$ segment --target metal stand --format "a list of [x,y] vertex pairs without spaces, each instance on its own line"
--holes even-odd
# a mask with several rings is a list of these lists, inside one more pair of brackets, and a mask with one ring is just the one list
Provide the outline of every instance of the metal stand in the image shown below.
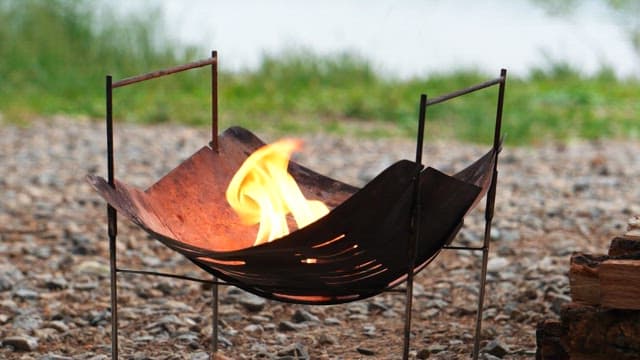
[[[218,152],[218,90],[217,86],[218,70],[218,60],[216,51],[212,51],[210,58],[166,69],[140,75],[113,82],[111,74],[106,76],[106,116],[108,184],[115,188],[114,173],[113,120],[113,89],[164,76],[192,69],[211,65],[212,132],[211,148]],[[117,211],[109,204],[107,208],[110,263],[111,324],[111,340],[112,344],[111,351],[112,359],[118,359],[118,325],[117,272],[153,275],[163,275],[155,272],[121,269],[116,266]],[[211,282],[179,275],[163,274],[167,276],[188,280],[204,282],[212,284],[212,324],[213,328],[212,335],[212,350],[215,354],[218,349],[218,282],[215,276]]]
[[[473,359],[478,359],[481,334],[482,316],[486,283],[487,266],[490,243],[490,234],[494,211],[498,171],[497,166],[500,143],[503,104],[506,81],[506,70],[502,69],[498,78],[444,95],[430,100],[423,94],[420,99],[416,154],[416,163],[422,165],[423,142],[427,107],[473,92],[499,84],[493,147],[496,155],[491,182],[487,195],[485,211],[485,223],[484,240],[482,247],[446,246],[442,249],[454,250],[483,251],[473,353]],[[113,89],[156,78],[192,69],[210,65],[212,70],[211,75],[212,128],[210,146],[214,151],[218,152],[218,59],[216,51],[212,51],[210,58],[113,82],[111,74],[106,76],[106,119],[108,184],[115,188],[114,172],[113,119]],[[212,351],[214,355],[218,350],[218,285],[234,285],[220,280],[214,277],[210,280],[175,274],[141,270],[118,268],[116,260],[117,212],[112,206],[108,205],[107,210],[110,260],[111,322],[112,359],[118,359],[118,325],[117,276],[118,272],[168,277],[210,284],[212,285]],[[414,275],[416,264],[417,243],[420,236],[420,216],[422,211],[420,201],[420,170],[415,176],[414,201],[411,223],[411,235],[408,240],[407,265],[408,263],[407,282],[404,292],[406,297],[403,350],[403,359],[409,359]],[[388,289],[389,292],[403,292],[398,289]]]
[[[485,225],[483,243],[482,247],[446,246],[442,249],[455,250],[482,251],[482,262],[477,310],[476,317],[474,342],[472,358],[477,360],[479,356],[482,325],[483,308],[485,293],[488,257],[490,246],[490,236],[494,211],[498,173],[497,169],[498,155],[501,144],[501,128],[507,70],[502,69],[498,78],[444,95],[427,101],[427,96],[423,94],[420,100],[418,132],[416,156],[416,162],[421,165],[426,110],[428,106],[435,105],[460,96],[496,85],[499,85],[494,134],[493,148],[496,154],[491,182],[487,195],[485,211]],[[408,257],[409,269],[407,277],[404,328],[403,360],[407,360],[409,355],[412,311],[413,283],[415,264],[416,242],[419,237],[419,222],[414,220],[420,217],[419,187],[417,185],[414,192],[413,235],[409,240]],[[420,179],[418,173],[416,183],[418,185]]]

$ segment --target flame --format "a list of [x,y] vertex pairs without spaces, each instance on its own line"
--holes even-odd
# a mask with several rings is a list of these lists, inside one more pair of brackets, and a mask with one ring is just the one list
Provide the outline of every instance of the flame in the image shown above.
[[299,149],[302,144],[300,140],[284,139],[260,148],[250,155],[234,175],[226,191],[226,199],[245,224],[249,225],[260,224],[258,233],[254,245],[274,240],[289,234],[287,216],[290,212],[296,221],[298,229],[307,225],[327,214],[329,210],[325,204],[316,200],[307,200],[302,193],[295,180],[287,171],[289,160],[293,152]]

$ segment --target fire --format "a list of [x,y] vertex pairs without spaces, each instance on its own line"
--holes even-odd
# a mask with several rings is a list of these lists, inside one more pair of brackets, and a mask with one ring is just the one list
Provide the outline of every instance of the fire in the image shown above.
[[259,223],[259,230],[254,245],[271,241],[289,234],[287,215],[291,213],[299,229],[313,222],[327,214],[329,210],[325,204],[316,200],[309,200],[305,198],[295,180],[287,171],[289,160],[293,152],[299,149],[302,144],[300,140],[286,139],[261,147],[248,157],[233,177],[226,191],[226,199],[245,224],[252,225]]

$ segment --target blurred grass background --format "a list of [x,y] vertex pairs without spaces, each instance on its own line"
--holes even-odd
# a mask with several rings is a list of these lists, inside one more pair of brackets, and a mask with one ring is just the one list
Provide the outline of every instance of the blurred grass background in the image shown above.
[[[109,73],[118,79],[207,57],[209,53],[169,41],[162,28],[161,17],[153,15],[118,17],[105,8],[96,13],[93,2],[78,0],[0,0],[0,112],[4,121],[27,124],[37,117],[61,114],[99,119],[104,116],[104,76]],[[288,134],[309,131],[325,131],[365,136],[414,135],[419,95],[424,92],[433,97],[498,76],[499,68],[494,75],[461,70],[408,79],[391,78],[376,73],[365,59],[348,53],[327,57],[298,49],[272,56],[265,56],[257,69],[220,74],[219,89],[221,127],[240,125],[256,130],[268,129]],[[552,63],[543,69],[534,70],[526,77],[508,77],[504,129],[509,144],[532,144],[553,140],[613,138],[636,139],[640,136],[640,79],[618,79],[612,70],[604,68],[596,75],[585,76],[564,63]],[[173,122],[204,126],[210,122],[210,97],[209,67],[116,90],[114,94],[115,115],[118,120],[142,123]],[[466,141],[489,142],[492,135],[497,87],[430,108],[428,112],[428,136],[454,138]]]

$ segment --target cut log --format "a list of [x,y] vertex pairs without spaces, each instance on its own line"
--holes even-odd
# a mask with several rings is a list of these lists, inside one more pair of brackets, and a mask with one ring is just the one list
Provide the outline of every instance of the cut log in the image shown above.
[[609,252],[608,251],[609,256],[623,256],[640,255],[640,237],[636,239],[626,235],[614,238],[610,243]]
[[600,286],[600,297],[602,306],[610,308],[640,310],[640,260],[606,260],[600,264],[599,268]]
[[536,354],[536,360],[569,360],[570,358],[562,341],[562,338],[566,336],[566,330],[558,320],[544,320],[537,325],[536,332],[536,341],[537,345]]
[[609,309],[573,303],[569,303],[562,308],[561,315],[561,325],[566,331],[563,337],[563,342],[571,358],[596,359],[604,358],[625,360],[640,358],[640,311]]
[[609,309],[575,303],[569,303],[562,308],[560,321],[556,320],[546,320],[538,324],[536,331],[537,348],[536,353],[536,360],[562,360],[566,359],[577,360],[621,360],[640,359],[640,312],[636,311]]
[[593,255],[581,253],[575,253],[571,255],[570,264],[570,269],[569,273],[570,289],[571,296],[573,301],[586,304],[596,305],[600,304],[600,282],[598,274],[599,265],[610,257],[603,255]]
[[[613,308],[630,309],[640,309],[640,256],[640,252],[626,252],[622,250],[631,248],[623,238],[615,238],[623,240],[616,241],[615,256],[585,254],[577,252],[572,255],[570,261],[569,280],[571,297],[574,302],[590,305],[601,305]],[[602,277],[602,264],[611,261],[613,265],[608,269],[605,278]],[[603,301],[603,286],[608,290],[606,305]],[[617,307],[623,304],[627,307]]]

